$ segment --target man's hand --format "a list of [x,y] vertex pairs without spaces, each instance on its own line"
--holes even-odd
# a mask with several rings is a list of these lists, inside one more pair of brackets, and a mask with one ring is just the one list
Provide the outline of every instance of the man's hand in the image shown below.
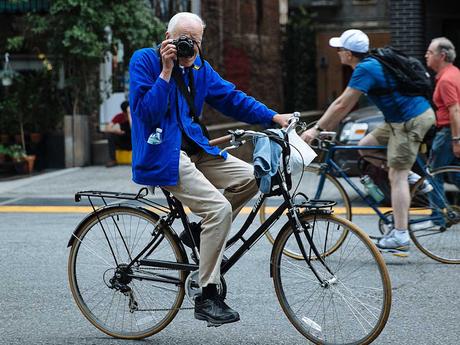
[[163,67],[160,77],[166,81],[169,82],[172,72],[174,65],[174,63],[177,58],[177,50],[175,45],[171,43],[173,39],[166,39],[161,43],[160,52]]
[[287,114],[277,114],[273,116],[272,120],[273,122],[278,124],[282,127],[284,128],[288,126],[289,124],[289,119],[293,117],[293,114],[291,113]]
[[300,135],[303,140],[310,144],[317,136],[319,134],[316,128],[312,127],[304,132]]
[[459,141],[456,141],[452,142],[452,148],[454,155],[458,158],[460,158],[460,143]]

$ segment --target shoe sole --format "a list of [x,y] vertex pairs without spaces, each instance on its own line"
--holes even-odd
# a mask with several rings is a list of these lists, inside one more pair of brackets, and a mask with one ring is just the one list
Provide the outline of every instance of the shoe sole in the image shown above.
[[382,248],[378,247],[379,251],[383,253],[389,253],[395,256],[400,257],[408,257],[409,255],[409,248],[407,247],[389,248]]
[[208,323],[207,327],[218,327],[224,324],[232,323],[236,322],[240,320],[240,318],[239,316],[233,319],[227,320],[217,320],[210,317],[206,315],[198,313],[195,312],[194,315],[195,318],[202,321],[207,321]]

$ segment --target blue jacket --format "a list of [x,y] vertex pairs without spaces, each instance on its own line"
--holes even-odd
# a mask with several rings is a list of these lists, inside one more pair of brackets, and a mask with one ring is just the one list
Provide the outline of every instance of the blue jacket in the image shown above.
[[[160,78],[161,68],[158,53],[152,48],[145,48],[135,52],[131,59],[129,68],[130,78],[130,106],[132,117],[132,161],[133,179],[137,184],[156,186],[168,186],[177,184],[181,141],[181,131],[178,123],[179,119],[186,134],[208,153],[214,155],[219,155],[219,148],[209,145],[208,139],[204,136],[199,125],[192,121],[187,102],[174,82],[173,78],[168,82]],[[272,119],[276,112],[242,92],[235,89],[234,85],[220,77],[206,61],[201,69],[192,67],[196,92],[194,101],[197,114],[201,114],[205,102],[222,113],[237,120],[252,124],[259,123],[268,126],[272,123]],[[149,136],[156,132],[156,128],[162,128],[162,143],[154,145],[147,143]],[[188,73],[184,73],[185,81],[188,85]],[[200,61],[199,57],[194,63],[199,67]],[[223,153],[222,157],[226,160],[227,154]]]

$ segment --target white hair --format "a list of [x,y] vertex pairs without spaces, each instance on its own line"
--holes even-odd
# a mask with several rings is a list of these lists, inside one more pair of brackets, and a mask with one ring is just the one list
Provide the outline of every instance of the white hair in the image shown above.
[[456,55],[455,47],[451,41],[445,37],[437,37],[439,38],[434,38],[431,42],[436,44],[436,49],[438,53],[443,52],[446,56],[445,61],[451,63],[455,61]]
[[181,21],[185,20],[186,21],[193,21],[197,22],[202,25],[203,29],[205,28],[205,24],[201,18],[197,15],[193,13],[189,12],[179,12],[172,17],[168,23],[167,32],[172,33],[173,33],[176,28],[177,24]]

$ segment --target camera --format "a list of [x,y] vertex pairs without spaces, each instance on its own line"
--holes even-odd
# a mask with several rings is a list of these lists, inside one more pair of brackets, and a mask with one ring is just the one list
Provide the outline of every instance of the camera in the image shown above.
[[194,48],[194,41],[190,38],[186,36],[181,36],[181,37],[177,39],[172,41],[172,45],[173,43],[176,47],[177,51],[177,56],[186,58],[193,57],[195,53]]

